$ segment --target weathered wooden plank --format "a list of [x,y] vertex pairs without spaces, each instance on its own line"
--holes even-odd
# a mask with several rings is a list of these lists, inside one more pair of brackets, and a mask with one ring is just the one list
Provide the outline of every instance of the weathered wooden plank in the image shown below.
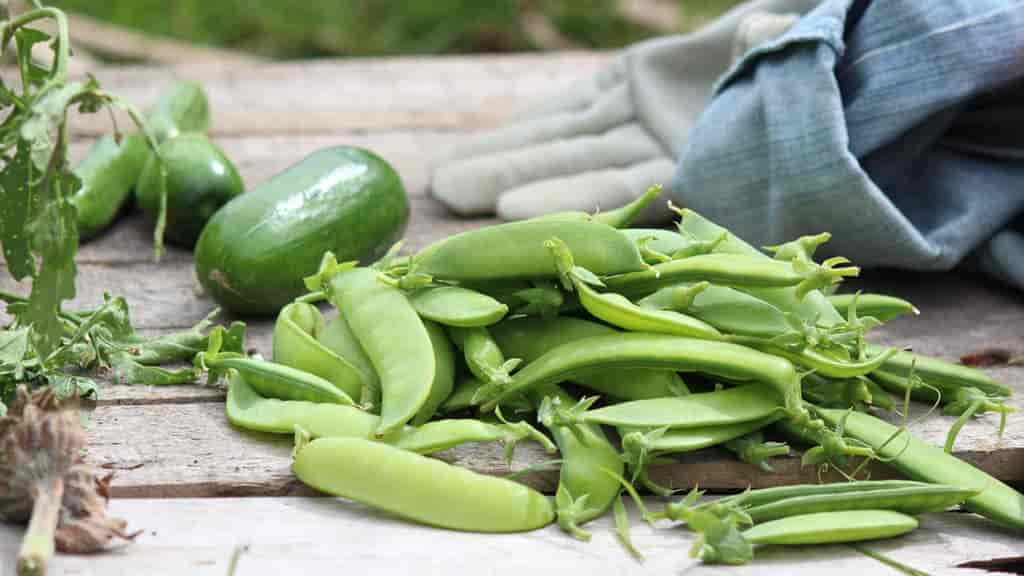
[[[463,533],[412,524],[343,500],[328,498],[175,499],[171,500],[112,500],[109,513],[125,518],[131,527],[144,529],[135,542],[105,554],[85,556],[59,555],[52,560],[52,573],[109,576],[144,574],[155,576],[185,574],[223,576],[237,550],[237,576],[346,572],[403,575],[466,573],[517,576],[524,574],[684,574],[696,576],[786,574],[796,576],[879,574],[897,576],[901,573],[846,546],[758,548],[754,562],[742,567],[706,566],[687,556],[695,534],[662,522],[653,527],[642,521],[636,507],[629,505],[633,541],[647,557],[643,564],[632,559],[617,542],[609,514],[587,525],[594,535],[590,543],[572,539],[554,526],[533,532],[503,535]],[[968,560],[983,560],[1020,554],[1020,538],[994,528],[987,521],[967,513],[924,514],[919,530],[899,538],[867,543],[867,547],[928,574],[952,576],[973,573],[954,567]],[[0,553],[11,559],[16,552],[22,528],[0,524]]]
[[[214,135],[319,134],[350,130],[383,131],[406,129],[448,129],[489,126],[530,103],[557,94],[600,69],[612,56],[598,53],[547,53],[538,54],[330,60],[252,65],[205,64],[163,68],[143,67],[102,68],[93,72],[106,89],[123,97],[143,109],[156,99],[161,90],[176,78],[200,81],[208,94],[212,113],[212,131]],[[95,114],[72,124],[77,135],[93,135],[109,133],[109,119]]]
[[[143,497],[292,494],[298,490],[289,470],[292,437],[250,433],[230,427],[223,413],[223,403],[213,401],[190,403],[144,403],[136,406],[109,402],[94,409],[89,430],[89,460],[99,465],[124,471],[112,488],[117,496]],[[801,467],[796,456],[776,460],[774,474],[740,462],[722,450],[708,450],[676,457],[673,464],[654,467],[651,475],[657,482],[677,488],[699,486],[714,490],[728,490],[817,481],[817,470]],[[1024,425],[1012,420],[1002,441],[996,438],[997,417],[986,415],[968,424],[961,433],[957,455],[1007,482],[1024,482]],[[443,453],[443,459],[486,474],[503,474],[509,472],[498,445],[469,445]],[[923,439],[940,445],[953,418],[934,414],[924,421],[910,423],[910,430]],[[532,444],[523,444],[511,471],[534,465],[551,458]],[[526,482],[548,492],[555,486],[551,473],[530,476]],[[1024,386],[1017,386],[1017,396],[1010,401],[1019,410],[1024,407]],[[874,477],[893,477],[893,473],[880,465],[873,468]]]

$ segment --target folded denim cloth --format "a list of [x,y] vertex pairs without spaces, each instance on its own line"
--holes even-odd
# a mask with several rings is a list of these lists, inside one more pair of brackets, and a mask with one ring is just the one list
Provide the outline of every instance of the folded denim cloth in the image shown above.
[[963,263],[1024,290],[1024,2],[1000,0],[826,0],[781,35],[746,52],[719,81],[708,107],[688,132],[671,189],[677,200],[759,245],[776,244],[804,234],[829,230],[834,238],[820,253],[845,255],[859,265],[945,271]]

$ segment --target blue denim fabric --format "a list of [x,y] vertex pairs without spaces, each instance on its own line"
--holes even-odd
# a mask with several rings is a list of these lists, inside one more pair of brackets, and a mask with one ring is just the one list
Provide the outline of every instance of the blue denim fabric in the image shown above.
[[1001,0],[827,0],[807,14],[784,35],[747,53],[719,80],[712,103],[689,134],[671,190],[678,200],[758,245],[776,244],[804,234],[831,231],[834,239],[821,252],[845,255],[859,265],[945,271],[963,262],[1024,290],[1024,2]]

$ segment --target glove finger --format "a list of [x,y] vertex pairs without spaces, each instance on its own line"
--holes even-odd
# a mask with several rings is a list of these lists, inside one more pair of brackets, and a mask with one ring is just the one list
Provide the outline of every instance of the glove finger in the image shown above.
[[543,100],[533,103],[529,107],[513,116],[511,121],[526,121],[553,115],[582,111],[591,106],[607,92],[616,86],[624,82],[624,61],[621,56],[616,58],[613,62],[590,77],[579,81],[574,87],[566,91],[548,96]]
[[609,90],[585,109],[556,113],[525,121],[512,123],[493,130],[470,134],[460,140],[452,152],[451,159],[462,159],[522,148],[533,144],[568,138],[582,134],[600,133],[627,122],[632,118],[633,112],[627,86],[623,83]]
[[552,141],[530,147],[466,159],[435,170],[431,194],[458,213],[467,215],[491,213],[499,196],[505,192],[535,182],[590,171],[636,164],[663,155],[662,150],[638,124],[629,123],[600,134]]
[[[633,200],[653,185],[669,183],[675,171],[675,164],[667,158],[661,157],[626,167],[591,171],[570,176],[533,182],[508,192],[500,197],[497,210],[499,217],[505,220],[520,220],[558,211],[591,211],[615,209]],[[669,221],[672,215],[665,202],[656,201],[641,214],[636,223],[657,223]]]

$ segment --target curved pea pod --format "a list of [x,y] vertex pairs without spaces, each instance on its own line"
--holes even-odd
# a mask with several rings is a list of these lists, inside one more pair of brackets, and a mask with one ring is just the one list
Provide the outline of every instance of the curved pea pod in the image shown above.
[[435,414],[440,406],[451,394],[454,388],[455,366],[455,359],[451,344],[445,331],[436,323],[426,320],[424,324],[429,336],[434,352],[435,365],[434,376],[428,397],[411,422],[415,426],[423,425]]
[[642,270],[646,267],[634,243],[616,229],[601,222],[553,219],[511,222],[465,232],[444,239],[424,249],[412,259],[414,271],[439,279],[470,282],[511,278],[554,278],[558,273],[543,243],[553,236],[558,236],[570,246],[579,264],[598,274],[618,274]]
[[[781,412],[758,419],[731,424],[726,424],[681,428],[672,428],[652,439],[646,447],[655,454],[681,453],[690,452],[717,445],[760,429],[784,417]],[[630,433],[639,431],[644,432],[651,429],[622,426],[617,428],[620,436],[625,436]]]
[[[624,473],[624,461],[598,425],[583,425],[573,429],[555,423],[542,413],[541,420],[550,431],[561,454],[562,461],[555,500],[557,520],[561,528],[575,537],[584,540],[590,540],[590,534],[580,528],[582,524],[600,516],[613,504],[621,489],[619,479]],[[545,398],[557,398],[562,404],[572,404],[572,398],[555,385],[531,390],[530,399],[537,405],[543,405]]]
[[744,508],[744,512],[756,523],[802,514],[851,510],[891,510],[910,515],[916,515],[928,512],[939,512],[962,503],[968,498],[979,494],[977,490],[942,485],[926,484],[925,485],[874,490],[853,491],[840,494],[810,494],[802,496],[795,496],[756,506]]
[[[910,352],[901,351],[886,360],[877,370],[889,375],[906,378],[912,371],[926,383],[939,389],[944,397],[954,397],[957,389],[965,387],[974,387],[989,395],[1006,397],[1011,395],[1012,390],[979,370],[973,368]],[[934,400],[934,393],[922,388],[914,391],[918,398]],[[869,345],[866,350],[871,354],[877,354],[881,347]]]
[[986,473],[935,446],[917,439],[909,433],[866,413],[819,409],[818,413],[829,425],[836,426],[845,418],[844,433],[865,443],[890,465],[912,479],[977,490],[981,493],[967,499],[964,505],[966,509],[985,516],[1002,525],[1019,530],[1024,530],[1024,495]]
[[627,428],[691,428],[729,425],[744,422],[759,421],[782,413],[779,399],[773,390],[759,384],[749,384],[742,386],[711,392],[692,394],[680,397],[639,400],[608,405],[602,408],[577,413],[567,410],[559,414],[565,421],[595,423]]
[[599,222],[617,228],[624,229],[632,223],[640,214],[646,208],[657,198],[662,189],[662,185],[652,185],[643,194],[634,200],[614,210],[603,212],[598,212],[593,214],[581,211],[565,211],[546,214],[531,218],[531,220],[568,220],[591,221]]
[[301,481],[325,493],[344,497],[416,522],[451,529],[478,532],[514,532],[538,529],[551,523],[556,518],[551,502],[540,493],[514,481],[481,475],[468,470],[381,443],[352,438],[321,438],[297,448],[292,469]]
[[216,357],[199,353],[199,363],[207,369],[216,370],[236,370],[246,377],[254,389],[264,396],[287,400],[302,400],[320,403],[332,403],[352,406],[354,402],[350,396],[330,382],[316,375],[284,365],[241,356],[221,354]]
[[[796,287],[761,287],[750,285],[742,285],[740,289],[775,306],[784,312],[789,312],[806,321],[813,321],[824,326],[830,326],[842,323],[844,319],[820,291],[812,291],[802,298],[797,298]],[[715,248],[715,253],[741,255],[769,261],[770,257],[720,226],[689,209],[681,209],[678,226],[681,231],[702,241],[714,241],[726,234],[726,239]]]
[[371,404],[379,409],[380,382],[372,363],[354,335],[343,316],[338,316],[327,323],[316,335],[317,341],[329,350],[347,360],[351,366],[358,370],[367,386],[367,399]]
[[791,329],[782,311],[771,304],[752,295],[729,287],[703,283],[684,283],[665,287],[638,301],[638,306],[683,312],[708,324],[725,333],[769,338],[785,333]]
[[[490,333],[503,351],[526,362],[532,362],[555,347],[594,336],[618,334],[616,330],[605,325],[578,318],[561,316],[552,318],[517,318],[504,321],[490,328]],[[688,393],[685,383],[674,371],[661,369],[605,367],[601,369],[578,371],[570,380],[575,383],[612,398],[628,400],[684,395]]]
[[906,314],[917,315],[921,313],[911,302],[895,297],[879,294],[861,293],[859,294],[841,294],[829,295],[827,299],[840,315],[846,316],[850,307],[856,298],[857,313],[861,316],[869,316],[885,322]]
[[689,257],[651,266],[645,270],[604,277],[603,280],[609,289],[628,295],[648,294],[669,285],[690,281],[707,281],[719,284],[733,286],[779,287],[794,286],[804,281],[804,276],[796,272],[790,263],[735,254],[708,254]]
[[523,439],[532,439],[541,443],[550,453],[556,449],[548,439],[525,422],[495,424],[472,419],[453,419],[437,420],[418,427],[406,426],[381,438],[374,438],[380,422],[379,416],[346,405],[314,403],[306,401],[273,399],[260,396],[249,384],[245,378],[236,373],[229,381],[225,410],[228,420],[235,426],[249,430],[279,434],[293,434],[297,425],[314,437],[348,437],[374,439],[417,453],[428,454],[448,449],[461,444],[498,441],[505,443],[507,452]]
[[410,301],[421,317],[449,326],[464,327],[479,327],[488,326],[501,320],[508,313],[508,306],[485,294],[464,288],[452,286],[443,286],[420,289],[409,296]]
[[785,358],[796,364],[809,368],[826,377],[842,379],[853,378],[866,375],[880,368],[895,355],[900,352],[893,348],[878,350],[865,359],[857,361],[847,361],[834,358],[824,353],[805,347],[795,351],[768,343],[757,343],[745,340],[738,341],[751,344],[764,352]]
[[714,327],[694,317],[672,311],[647,308],[636,305],[622,295],[613,292],[599,293],[582,280],[576,279],[574,275],[573,283],[582,306],[595,317],[608,323],[630,331],[669,334],[716,340],[722,337],[721,333]]
[[[800,380],[793,365],[786,360],[734,344],[659,334],[631,333],[616,334],[593,337],[556,347],[518,371],[513,378],[513,382],[496,400],[500,400],[535,386],[569,380],[581,370],[603,369],[609,367],[660,368],[686,372],[703,372],[731,381],[753,381],[773,389],[782,405],[795,419],[803,419],[807,415],[800,398]],[[493,401],[484,406],[485,411],[493,408],[497,402]]]
[[381,423],[377,434],[382,435],[397,429],[413,418],[427,400],[435,371],[434,349],[427,330],[403,292],[378,280],[378,272],[368,268],[354,268],[333,273],[328,281],[327,290],[329,298],[344,317],[360,345],[370,359],[381,383]]
[[316,336],[324,327],[323,317],[316,307],[307,303],[297,302],[285,306],[279,313],[273,329],[273,345],[272,357],[274,362],[314,374],[330,382],[353,398],[360,398],[364,390],[370,383],[364,377],[363,373],[341,356],[327,348],[317,341]]
[[887,510],[856,510],[837,512],[825,512],[793,516],[760,524],[743,531],[742,535],[747,541],[757,544],[791,545],[822,544],[852,542],[888,538],[898,536],[912,531],[918,527],[918,521],[911,516]]

